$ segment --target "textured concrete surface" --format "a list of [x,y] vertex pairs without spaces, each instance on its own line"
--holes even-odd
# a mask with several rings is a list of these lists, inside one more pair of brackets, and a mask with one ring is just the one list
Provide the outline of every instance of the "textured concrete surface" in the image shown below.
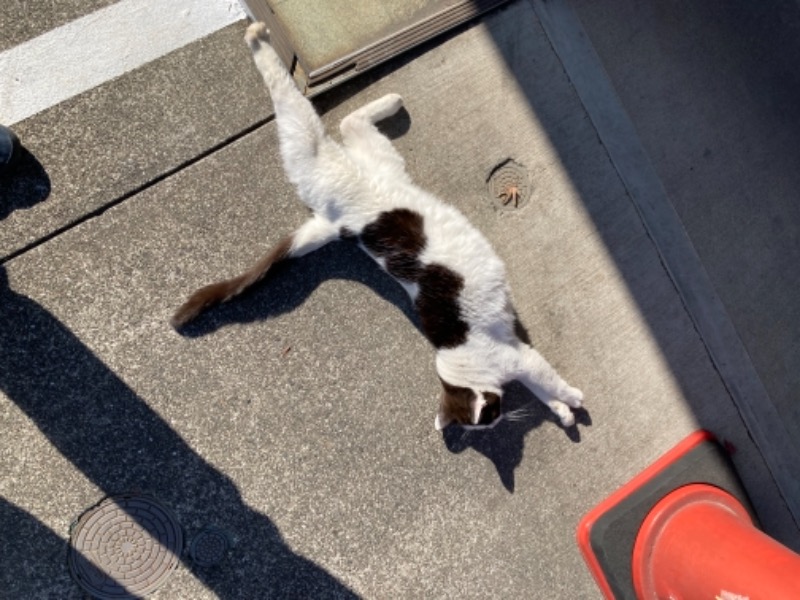
[[682,1],[666,5],[620,1],[599,8],[590,2],[570,0],[637,130],[640,139],[738,335],[764,393],[754,411],[753,420],[763,420],[764,432],[755,432],[754,439],[767,450],[775,440],[787,462],[775,470],[793,497],[796,518],[800,513],[800,464],[796,459],[800,446],[800,411],[795,394],[800,378],[800,282],[796,266],[800,252],[800,214],[796,200],[800,177],[796,166],[800,157],[797,122],[800,115],[800,80],[794,68],[800,58],[800,4],[779,0],[753,5],[745,2],[696,4]]
[[[464,210],[505,258],[520,317],[538,348],[587,396],[587,411],[577,429],[565,433],[522,388],[510,386],[509,406],[531,405],[529,420],[502,424],[492,432],[434,431],[437,388],[432,351],[418,332],[405,293],[352,245],[337,243],[285,266],[256,291],[207,315],[181,337],[166,322],[174,308],[197,286],[238,272],[307,216],[282,173],[273,122],[240,131],[229,144],[203,149],[189,164],[143,187],[139,177],[121,174],[113,207],[0,264],[0,420],[8,434],[0,438],[0,526],[0,588],[13,597],[81,598],[64,565],[70,522],[108,493],[143,490],[172,507],[190,540],[206,525],[230,532],[236,544],[224,563],[208,569],[186,560],[154,598],[596,598],[600,596],[577,551],[573,530],[584,513],[698,426],[709,427],[736,449],[733,457],[767,532],[798,549],[800,536],[623,185],[529,3],[518,1],[422,52],[343,86],[317,101],[331,131],[347,112],[389,91],[404,95],[408,112],[388,124],[415,180]],[[534,192],[519,210],[502,210],[487,192],[486,178],[493,167],[510,156],[530,170]],[[248,90],[255,73],[238,36],[231,31],[232,77],[244,79],[241,119],[260,95],[258,111],[269,111],[265,92]],[[0,221],[2,236],[28,241],[40,234],[20,232],[19,207]],[[52,182],[66,168],[62,154],[36,154]],[[186,101],[169,112],[182,124],[198,105]],[[207,98],[234,85],[225,77],[208,81]],[[182,141],[166,136],[158,152],[179,154]],[[130,153],[153,140],[131,131]],[[144,119],[154,105],[131,103],[131,110]],[[156,81],[167,82],[178,74],[166,69]],[[217,120],[229,107],[209,106]]]
[[97,87],[220,30],[233,23],[244,20],[245,15],[235,0],[175,0],[166,5],[158,0],[120,0],[109,6],[99,9],[0,53],[0,121],[7,125],[14,125],[66,100]]
[[50,192],[46,202],[35,201],[23,194],[10,194],[0,212],[4,219],[0,234],[0,256],[7,257],[37,240],[113,203],[173,171],[264,120],[272,112],[257,72],[240,68],[250,57],[241,42],[245,25],[240,22],[115,80],[63,102],[14,126],[35,161],[45,166]]
[[43,0],[26,0],[22,1],[3,2],[0,6],[0,30],[2,34],[0,38],[0,52],[22,42],[38,36],[47,31],[106,6],[113,4],[117,0],[75,0],[61,1],[57,3]]

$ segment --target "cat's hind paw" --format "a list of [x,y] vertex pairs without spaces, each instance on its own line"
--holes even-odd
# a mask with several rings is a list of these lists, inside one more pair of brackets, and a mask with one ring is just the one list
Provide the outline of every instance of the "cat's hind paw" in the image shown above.
[[254,22],[248,26],[245,35],[245,40],[251,48],[253,50],[257,50],[261,42],[269,44],[270,40],[270,33],[265,23],[261,22]]
[[396,93],[390,93],[385,95],[376,102],[376,113],[377,121],[395,115],[403,106],[403,97]]
[[394,115],[403,107],[403,99],[398,93],[389,93],[371,102],[357,110],[343,120],[343,122],[351,119],[358,120],[366,118],[369,121],[374,124]]

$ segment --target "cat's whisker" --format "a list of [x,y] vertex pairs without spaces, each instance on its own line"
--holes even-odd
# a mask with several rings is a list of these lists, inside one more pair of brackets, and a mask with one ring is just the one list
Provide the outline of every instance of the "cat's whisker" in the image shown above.
[[517,422],[525,420],[533,416],[535,411],[532,407],[522,407],[505,413],[503,418],[508,421]]

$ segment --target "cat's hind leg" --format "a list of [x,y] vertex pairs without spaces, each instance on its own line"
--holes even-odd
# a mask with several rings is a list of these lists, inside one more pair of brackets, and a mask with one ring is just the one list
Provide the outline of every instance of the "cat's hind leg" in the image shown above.
[[403,107],[403,101],[401,95],[394,93],[389,93],[359,108],[343,119],[343,123],[351,118],[356,120],[365,119],[373,124],[377,123],[396,114]]
[[580,390],[567,384],[550,364],[533,348],[525,344],[520,344],[521,368],[517,378],[558,417],[563,426],[568,427],[574,425],[575,419],[571,408],[578,408],[582,406],[583,394]]
[[247,29],[245,39],[252,51],[255,64],[269,90],[273,105],[280,143],[280,148],[287,174],[296,185],[312,172],[319,148],[325,138],[325,134],[323,125],[310,101],[300,92],[280,58],[269,43],[269,32],[264,23],[253,23]]
[[405,161],[395,148],[390,140],[376,127],[376,123],[394,115],[403,107],[402,97],[397,94],[388,94],[358,109],[345,117],[340,124],[340,130],[344,144],[352,154],[362,163],[369,163],[380,168],[388,168],[396,175],[401,175],[405,177]]
[[177,330],[207,309],[236,297],[265,277],[274,265],[287,259],[299,257],[309,253],[340,237],[340,228],[322,217],[315,215],[292,234],[283,238],[253,266],[239,276],[223,281],[211,284],[197,290],[189,298],[174,314],[170,322]]

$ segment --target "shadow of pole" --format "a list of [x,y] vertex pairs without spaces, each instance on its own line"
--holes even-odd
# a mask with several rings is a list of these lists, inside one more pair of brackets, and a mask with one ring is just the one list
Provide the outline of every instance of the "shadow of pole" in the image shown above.
[[67,543],[41,522],[23,509],[0,497],[0,529],[4,533],[0,538],[0,585],[6,598],[31,598],[62,597],[67,597],[70,590],[74,588],[66,567]]
[[[357,598],[353,592],[315,563],[289,550],[271,519],[246,505],[233,482],[194,452],[173,429],[152,410],[61,323],[35,302],[10,290],[4,268],[0,269],[0,389],[30,418],[59,452],[107,495],[129,492],[148,493],[172,508],[189,537],[207,524],[216,524],[233,533],[238,540],[226,567],[205,570],[192,565],[186,555],[180,557],[219,598]],[[0,558],[0,572],[15,573],[14,565],[30,565],[35,559],[27,554],[33,549],[57,547],[52,532],[29,521],[21,526],[37,539],[20,544],[10,543]],[[66,571],[66,557],[59,552],[42,554],[33,572],[46,572],[57,579]],[[11,589],[18,590],[13,597],[29,597],[36,584],[19,571]],[[18,511],[5,507],[4,516]]]

